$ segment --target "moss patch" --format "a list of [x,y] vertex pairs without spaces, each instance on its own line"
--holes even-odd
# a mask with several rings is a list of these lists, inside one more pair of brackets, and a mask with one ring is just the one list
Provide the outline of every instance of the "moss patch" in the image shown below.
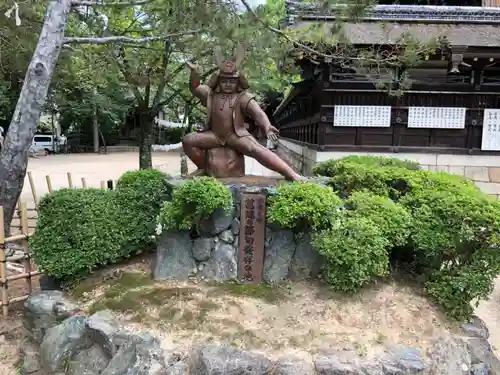
[[235,296],[249,297],[251,298],[260,299],[271,304],[275,304],[286,297],[286,291],[280,286],[261,283],[259,284],[245,284],[233,282],[229,282],[225,283],[221,283],[213,284],[213,288],[208,295],[214,295],[219,296],[225,294],[229,294]]
[[137,272],[126,272],[121,274],[118,278],[105,281],[98,279],[89,278],[82,281],[71,287],[69,293],[76,298],[82,298],[86,293],[90,293],[103,284],[108,288],[106,292],[110,297],[113,293],[118,295],[128,290],[136,288],[150,285],[154,282],[151,277],[143,273]]

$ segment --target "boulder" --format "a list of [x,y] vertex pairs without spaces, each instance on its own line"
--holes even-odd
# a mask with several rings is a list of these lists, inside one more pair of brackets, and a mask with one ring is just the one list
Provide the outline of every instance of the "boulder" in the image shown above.
[[209,259],[215,244],[214,238],[208,237],[201,237],[193,240],[192,252],[193,258],[197,261],[203,262]]
[[155,280],[186,280],[196,267],[196,263],[192,257],[192,249],[193,243],[189,232],[185,231],[167,231],[162,234],[157,245],[156,260],[153,265],[153,273]]
[[263,274],[263,280],[267,282],[279,282],[284,280],[287,278],[293,255],[295,252],[296,245],[294,239],[294,234],[292,230],[286,229],[271,229],[270,227],[266,227],[265,256]]
[[212,345],[207,345],[196,348],[191,354],[189,358],[189,374],[204,375],[256,375],[269,374],[273,364],[268,358],[258,354],[242,351],[232,347]]
[[216,281],[236,280],[237,278],[238,267],[237,262],[237,253],[233,245],[220,241],[216,243],[215,248],[210,259],[206,263],[202,271],[202,275],[208,279]]
[[205,237],[213,237],[217,236],[224,231],[228,229],[231,225],[234,215],[234,207],[228,211],[221,209],[217,209],[208,217],[203,219],[199,221],[198,229],[200,236]]
[[23,319],[23,325],[36,343],[40,344],[47,330],[51,328],[78,312],[79,310],[77,306],[69,302],[61,291],[44,291],[36,295],[33,295],[26,300]]
[[278,361],[273,370],[272,375],[315,375],[316,372],[313,363],[304,361],[298,358],[292,357],[281,357]]
[[289,277],[293,279],[301,279],[313,277],[317,277],[324,262],[323,257],[313,248],[311,241],[311,232],[302,232],[296,239],[296,249],[291,264]]
[[244,155],[232,149],[225,147],[221,147],[206,151],[202,151],[205,155],[207,161],[206,170],[207,175],[218,178],[237,177],[241,177],[245,175],[245,162]]

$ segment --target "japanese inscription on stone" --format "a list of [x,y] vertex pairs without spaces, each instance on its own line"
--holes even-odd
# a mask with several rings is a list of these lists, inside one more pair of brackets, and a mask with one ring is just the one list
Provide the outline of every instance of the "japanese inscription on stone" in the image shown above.
[[242,194],[241,205],[240,251],[238,273],[239,279],[248,282],[261,282],[262,278],[264,261],[265,221],[266,211],[266,196],[263,194],[252,194]]

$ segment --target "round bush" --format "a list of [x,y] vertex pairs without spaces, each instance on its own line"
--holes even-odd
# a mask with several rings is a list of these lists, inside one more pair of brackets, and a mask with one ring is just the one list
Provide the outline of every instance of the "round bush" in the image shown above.
[[387,249],[390,244],[382,232],[373,221],[366,218],[345,216],[334,227],[314,234],[313,245],[325,258],[324,275],[326,282],[336,290],[344,292],[356,292],[365,284],[373,280],[377,277],[387,275],[389,270],[389,259]]
[[30,248],[33,253],[36,264],[47,274],[63,280],[77,277],[87,273],[97,267],[111,263],[123,257],[122,248],[126,230],[120,226],[119,209],[113,191],[97,189],[61,189],[41,199],[39,206],[39,214],[36,231],[30,240]]
[[231,191],[225,186],[212,177],[200,177],[187,181],[173,191],[172,196],[172,201],[164,203],[160,211],[159,220],[159,225],[165,229],[184,229],[188,230],[196,226],[201,219],[210,216],[215,210],[219,209],[230,210],[233,206],[233,199]]
[[397,158],[361,155],[352,155],[337,159],[332,159],[316,164],[313,169],[313,174],[330,177],[334,176],[339,164],[346,163],[352,163],[372,168],[381,167],[391,167],[402,168],[412,170],[420,170],[421,168],[417,162],[406,160],[402,160]]
[[156,219],[164,202],[170,199],[172,188],[167,182],[168,175],[156,170],[140,170],[136,171],[129,171],[122,175],[117,183],[116,192],[116,199],[121,208],[121,216],[120,220],[124,228],[127,228],[127,245],[131,252],[138,249],[142,245],[152,242],[156,224]]
[[300,228],[311,227],[315,229],[327,229],[343,204],[342,200],[336,195],[330,187],[322,187],[314,183],[296,183],[281,185],[277,190],[277,194],[269,199],[269,204],[267,213],[268,221],[277,223],[284,228]]
[[418,272],[426,277],[426,290],[439,301],[453,317],[462,319],[472,313],[471,302],[477,299],[486,298],[491,292],[494,280],[500,272],[500,203],[478,190],[465,187],[459,189],[454,185],[439,189],[435,186],[415,190],[400,202],[411,211],[413,218],[413,225],[410,237]]
[[359,191],[352,194],[346,202],[346,206],[347,210],[345,214],[353,218],[368,218],[373,222],[393,246],[402,246],[406,245],[411,229],[412,217],[406,208],[386,197],[377,195],[367,191]]

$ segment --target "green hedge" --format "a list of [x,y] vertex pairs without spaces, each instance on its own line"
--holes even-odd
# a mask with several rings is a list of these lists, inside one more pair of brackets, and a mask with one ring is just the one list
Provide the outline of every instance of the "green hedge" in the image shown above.
[[[492,291],[494,279],[500,274],[500,203],[482,192],[470,181],[462,177],[440,172],[422,171],[416,163],[392,158],[350,156],[317,164],[314,173],[329,177],[331,188],[344,199],[344,207],[329,222],[329,227],[316,232],[313,245],[326,257],[325,278],[336,289],[344,291],[355,291],[363,285],[388,272],[390,261],[395,262],[409,272],[411,278],[420,280],[427,293],[436,299],[450,315],[463,320],[472,313],[471,303],[487,298]],[[315,204],[308,186],[297,187],[293,197],[285,188],[280,188],[269,209],[272,217],[279,210],[281,217],[289,217],[290,222],[301,214],[308,218],[310,226],[319,218],[326,216],[324,207]],[[310,196],[310,201],[304,205],[303,197]],[[325,190],[324,195],[330,194]]]
[[171,189],[166,183],[166,175],[157,171],[132,171],[123,175],[114,191],[98,189],[62,189],[42,198],[39,207],[39,215],[36,230],[29,243],[37,264],[47,274],[63,280],[78,278],[96,268],[115,262],[145,249],[151,243],[154,232],[155,219],[159,212],[159,208],[163,201],[169,198]]

